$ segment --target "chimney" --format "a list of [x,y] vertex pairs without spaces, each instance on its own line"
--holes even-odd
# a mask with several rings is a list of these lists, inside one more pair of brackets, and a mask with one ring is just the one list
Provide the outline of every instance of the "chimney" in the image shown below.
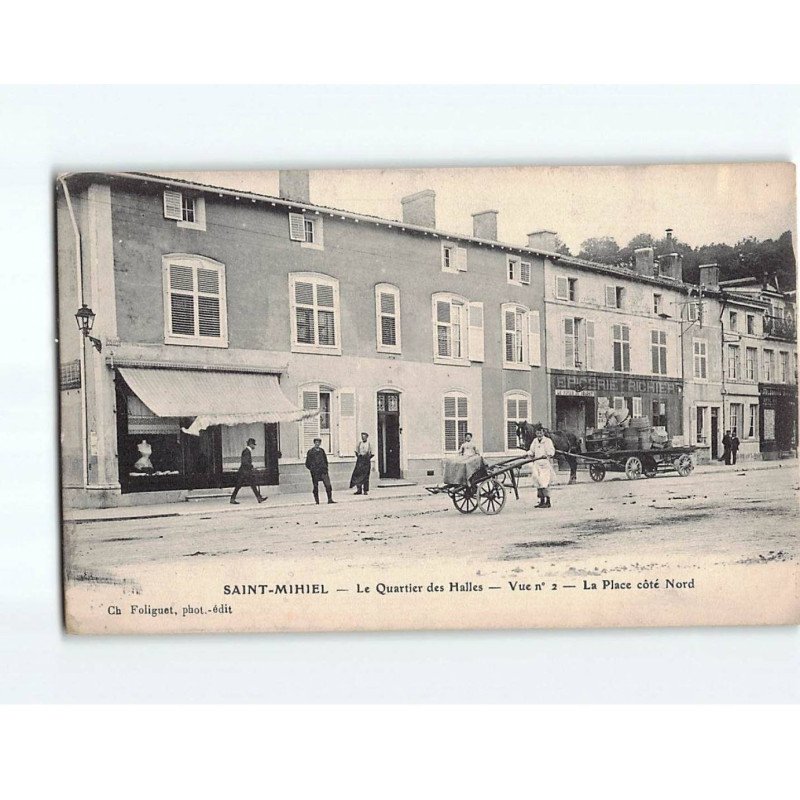
[[675,252],[675,248],[673,234],[673,229],[667,228],[665,232],[666,236],[666,253],[671,254]]
[[279,197],[283,199],[307,203],[310,202],[309,181],[309,172],[306,170],[279,170]]
[[699,265],[699,283],[708,288],[718,289],[720,272],[718,264],[715,263]]
[[656,276],[667,277],[678,281],[682,281],[682,276],[683,256],[677,253],[673,252],[658,257],[658,267],[656,272]]
[[498,234],[497,229],[497,222],[498,210],[489,210],[472,214],[473,222],[473,235],[478,238],[494,241],[497,241]]
[[634,250],[634,271],[638,274],[652,276],[657,273],[655,268],[654,255],[654,251],[652,247],[639,248]]
[[435,228],[435,191],[428,189],[406,196],[401,199],[402,207],[402,219],[404,223],[430,228]]
[[556,252],[556,242],[557,236],[556,232],[547,230],[539,230],[528,234],[528,247],[532,249],[541,250],[548,252]]

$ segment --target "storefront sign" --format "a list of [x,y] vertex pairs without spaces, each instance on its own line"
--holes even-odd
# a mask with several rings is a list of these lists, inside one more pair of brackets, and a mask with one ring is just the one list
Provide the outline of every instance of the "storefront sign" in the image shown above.
[[608,375],[600,373],[564,374],[555,373],[553,377],[553,384],[556,395],[565,393],[558,390],[569,390],[573,393],[583,396],[592,396],[597,392],[621,395],[635,395],[648,393],[663,395],[682,395],[682,385],[680,381],[651,378],[644,376],[626,376]]

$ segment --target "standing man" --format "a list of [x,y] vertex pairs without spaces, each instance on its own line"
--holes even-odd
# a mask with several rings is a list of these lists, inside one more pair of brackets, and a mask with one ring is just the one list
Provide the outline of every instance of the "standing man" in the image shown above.
[[357,445],[355,452],[356,458],[356,464],[351,477],[350,488],[357,487],[356,495],[368,495],[371,466],[371,461],[374,456],[371,445],[368,441],[368,433],[362,431],[361,436],[361,440]]
[[735,432],[731,438],[730,446],[731,456],[731,462],[734,466],[737,462],[737,455],[740,444],[740,441]]
[[726,430],[725,434],[722,440],[723,448],[723,454],[721,458],[727,466],[731,464],[731,451],[732,439],[730,430]]
[[252,489],[259,504],[268,498],[262,496],[259,488],[256,482],[256,474],[253,468],[252,453],[256,445],[256,439],[249,438],[241,456],[240,466],[237,475],[235,487],[230,499],[230,504],[239,504],[236,497],[240,489],[245,485],[249,485]]
[[548,488],[553,474],[553,469],[549,458],[555,457],[555,448],[552,440],[544,435],[544,429],[540,427],[535,430],[536,437],[532,442],[528,452],[533,461],[533,477],[537,484],[537,491],[539,498],[539,503],[534,507],[539,508],[551,508],[551,502]]
[[305,466],[311,472],[312,488],[312,492],[316,503],[319,504],[318,484],[321,479],[326,490],[329,504],[336,503],[332,498],[332,489],[329,477],[327,456],[325,452],[321,447],[322,440],[316,437],[313,441],[313,447],[307,451]]

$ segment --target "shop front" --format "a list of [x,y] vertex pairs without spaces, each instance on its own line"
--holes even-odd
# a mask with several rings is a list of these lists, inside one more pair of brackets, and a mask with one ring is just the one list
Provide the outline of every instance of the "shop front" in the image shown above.
[[796,454],[798,426],[798,401],[797,386],[792,384],[759,383],[760,405],[760,448],[763,458],[767,459]]
[[261,485],[276,485],[279,481],[278,461],[280,457],[279,424],[308,417],[309,413],[297,408],[282,394],[276,374],[227,372],[166,368],[118,367],[115,374],[117,421],[117,446],[120,488],[122,493],[224,488],[234,486],[242,450],[250,437],[256,441],[253,463]]
[[683,436],[683,384],[679,379],[657,378],[646,376],[552,370],[550,375],[551,387],[551,401],[555,428],[573,433],[579,437],[584,437],[598,428],[604,427],[612,414],[618,418],[627,416],[647,418],[651,425],[664,428],[673,439]]

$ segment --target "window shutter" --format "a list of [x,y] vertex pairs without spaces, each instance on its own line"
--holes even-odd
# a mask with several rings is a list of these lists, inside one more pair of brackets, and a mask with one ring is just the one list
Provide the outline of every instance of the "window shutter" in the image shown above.
[[468,418],[468,401],[467,397],[463,396],[457,396],[457,410],[459,419],[464,419]]
[[528,402],[527,398],[518,398],[518,419],[527,421],[528,415]]
[[324,308],[334,308],[334,291],[332,286],[330,285],[318,283],[316,287],[317,305]]
[[520,267],[520,282],[529,286],[531,278],[531,266],[530,262],[521,262]]
[[540,312],[537,310],[531,310],[528,315],[529,333],[528,331],[529,343],[528,349],[529,363],[532,366],[541,366],[541,345],[540,322]]
[[564,318],[563,323],[564,345],[564,364],[565,368],[575,368],[575,338],[574,336],[575,322],[573,318]]
[[589,370],[594,369],[595,351],[595,326],[594,321],[587,320],[585,324],[586,348],[586,359],[585,368]]
[[456,249],[456,262],[458,271],[462,271],[463,272],[467,271],[467,252],[466,248],[458,247]]
[[339,406],[339,435],[338,450],[340,456],[350,456],[355,452],[357,436],[356,423],[356,399],[355,390],[350,388],[340,390],[338,394]]
[[469,305],[469,321],[468,352],[470,361],[480,362],[484,362],[484,335],[483,312],[483,302],[471,302]]
[[167,219],[182,221],[182,193],[176,191],[164,190],[163,201],[164,217]]
[[172,264],[169,268],[170,302],[170,332],[173,334],[193,336],[196,334],[195,325],[194,283],[194,271],[192,267],[188,266]]
[[568,300],[568,279],[563,276],[556,276],[555,290],[556,298],[562,300]]
[[617,307],[616,296],[616,287],[607,285],[605,288],[605,292],[606,306],[614,308]]
[[437,309],[437,322],[450,324],[450,318],[451,306],[449,301],[437,301],[436,305]]
[[642,397],[632,397],[633,409],[633,417],[642,417]]
[[[313,445],[313,439],[320,436],[320,419],[318,413],[315,416],[302,420],[300,424],[300,451],[301,458]],[[306,410],[319,411],[319,394],[317,389],[312,390],[306,390],[302,391],[303,409]]]
[[305,234],[305,222],[303,214],[292,213],[288,213],[290,239],[294,241],[299,241],[304,242],[306,237]]

